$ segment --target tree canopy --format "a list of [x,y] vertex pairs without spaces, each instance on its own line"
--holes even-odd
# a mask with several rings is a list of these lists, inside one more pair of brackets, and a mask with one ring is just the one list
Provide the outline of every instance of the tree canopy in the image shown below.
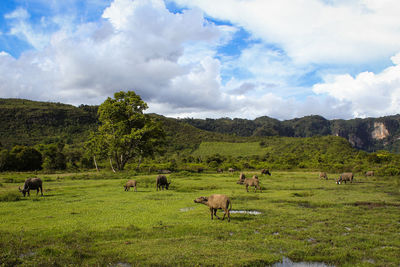
[[[99,106],[98,113],[100,124],[93,143],[98,147],[101,147],[101,152],[107,155],[110,160],[111,165],[122,171],[128,161],[135,158],[141,159],[142,157],[151,156],[156,152],[160,150],[165,138],[165,134],[162,129],[162,127],[149,116],[143,113],[148,107],[138,94],[132,91],[125,92],[121,91],[114,94],[114,98],[108,98]],[[94,152],[100,149],[93,149]]]

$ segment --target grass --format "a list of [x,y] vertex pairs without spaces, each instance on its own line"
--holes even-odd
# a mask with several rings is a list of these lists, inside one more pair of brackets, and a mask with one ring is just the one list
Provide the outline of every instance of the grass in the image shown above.
[[[157,192],[155,188],[155,175],[132,176],[127,173],[101,173],[36,175],[44,179],[44,197],[36,196],[36,192],[31,192],[31,198],[18,196],[18,182],[28,174],[0,174],[0,266],[67,266],[108,266],[127,265],[185,266],[208,265],[241,266],[261,266],[270,265],[287,257],[293,261],[318,262],[340,266],[400,266],[400,189],[394,178],[359,177],[354,184],[336,185],[333,180],[319,180],[318,173],[306,172],[273,172],[271,176],[260,176],[263,193],[246,192],[244,186],[235,183],[239,175],[206,173],[193,176],[167,175],[172,182],[170,190]],[[227,194],[232,200],[234,210],[258,210],[262,215],[232,213],[231,222],[217,220],[211,221],[207,207],[193,202],[196,197],[209,195],[215,193]],[[122,187],[128,178],[138,180],[138,192],[125,192]]]

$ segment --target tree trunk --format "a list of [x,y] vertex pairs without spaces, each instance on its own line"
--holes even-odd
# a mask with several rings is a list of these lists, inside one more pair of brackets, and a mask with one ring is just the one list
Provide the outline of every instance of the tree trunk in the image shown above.
[[110,165],[113,172],[116,173],[116,172],[113,166],[111,157],[109,157]]
[[93,156],[94,163],[96,168],[96,171],[99,172],[98,166],[96,160],[95,156]]
[[138,164],[136,168],[136,170],[139,170],[142,158],[140,155],[139,159]]

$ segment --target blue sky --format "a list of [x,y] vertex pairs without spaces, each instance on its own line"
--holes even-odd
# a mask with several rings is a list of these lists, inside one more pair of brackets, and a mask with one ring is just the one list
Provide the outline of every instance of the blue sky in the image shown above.
[[135,90],[149,105],[149,111],[173,117],[219,118],[224,117],[254,118],[261,116],[270,116],[281,120],[315,114],[331,119],[335,118],[374,117],[397,114],[400,107],[400,35],[399,2],[394,0],[334,0],[330,1],[318,0],[301,1],[293,0],[250,1],[230,0],[88,0],[84,1],[30,0],[3,0],[0,9],[0,97],[60,102],[74,104],[99,104],[118,90]]

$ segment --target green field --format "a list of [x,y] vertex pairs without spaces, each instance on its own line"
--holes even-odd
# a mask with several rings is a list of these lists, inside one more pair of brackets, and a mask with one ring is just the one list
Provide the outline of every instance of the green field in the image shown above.
[[[246,192],[244,186],[236,184],[239,174],[222,174],[206,173],[197,175],[186,173],[167,175],[172,182],[170,190],[157,192],[155,186],[155,174],[132,177],[127,173],[102,173],[37,175],[44,180],[44,197],[36,196],[36,192],[25,198],[17,191],[28,174],[0,173],[0,266],[148,266],[194,266],[198,265],[251,266],[272,265],[286,257],[295,262],[318,262],[338,266],[400,266],[400,190],[398,177],[370,177],[356,176],[353,184],[336,185],[333,179],[338,174],[328,174],[330,181],[320,180],[315,172],[272,172],[272,176],[260,176],[263,192]],[[231,197],[234,210],[259,211],[260,215],[232,213],[231,222],[218,220],[211,221],[208,207],[192,202],[197,196],[207,196],[214,193],[222,193]],[[123,184],[129,177],[138,180],[138,192],[123,191]]]

